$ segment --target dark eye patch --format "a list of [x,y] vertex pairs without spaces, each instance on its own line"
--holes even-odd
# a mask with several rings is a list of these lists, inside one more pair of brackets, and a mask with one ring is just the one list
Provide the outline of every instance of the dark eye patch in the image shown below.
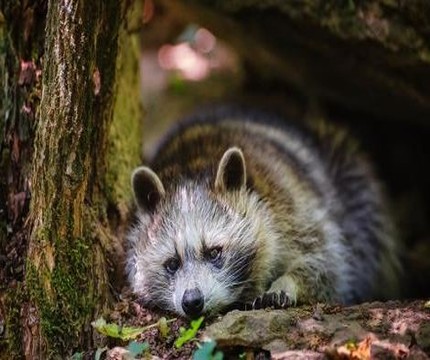
[[222,254],[222,247],[218,246],[210,248],[204,250],[204,256],[206,260],[207,261],[211,263],[215,266],[219,268],[222,267],[223,263]]
[[181,263],[179,259],[175,257],[168,259],[164,264],[164,266],[169,274],[174,275],[181,265]]

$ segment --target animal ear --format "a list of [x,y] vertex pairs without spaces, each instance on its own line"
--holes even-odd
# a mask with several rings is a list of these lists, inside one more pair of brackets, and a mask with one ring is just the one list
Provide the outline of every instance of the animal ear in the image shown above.
[[242,152],[239,148],[235,147],[231,147],[224,153],[219,163],[216,176],[215,183],[215,189],[220,191],[227,190],[237,190],[246,185],[246,171],[245,160]]
[[136,168],[132,174],[132,186],[134,193],[135,201],[139,208],[145,211],[153,212],[156,206],[159,202],[165,195],[165,190],[163,185],[161,181],[157,175],[148,167],[143,166]]

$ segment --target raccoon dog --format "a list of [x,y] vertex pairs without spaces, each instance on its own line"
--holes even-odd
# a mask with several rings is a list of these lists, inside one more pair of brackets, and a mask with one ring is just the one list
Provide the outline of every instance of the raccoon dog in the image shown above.
[[262,112],[231,107],[221,107],[203,112],[183,122],[167,134],[147,167],[139,167],[132,173],[132,185],[138,210],[136,223],[128,235],[129,247],[127,258],[128,277],[133,290],[145,303],[189,317],[195,317],[201,314],[213,315],[223,310],[249,303],[253,309],[269,306],[280,308],[298,303],[328,302],[353,303],[396,296],[398,262],[391,221],[387,214],[379,186],[368,163],[358,152],[354,142],[348,140],[345,133],[323,124],[310,130]]

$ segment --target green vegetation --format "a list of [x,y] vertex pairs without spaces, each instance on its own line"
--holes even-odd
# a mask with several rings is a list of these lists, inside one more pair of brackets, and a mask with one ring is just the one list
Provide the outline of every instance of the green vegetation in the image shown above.
[[177,320],[175,319],[166,320],[163,316],[157,323],[142,327],[121,326],[114,323],[107,323],[105,319],[101,317],[95,321],[90,324],[101,334],[113,338],[118,338],[122,340],[129,340],[134,339],[142,333],[152,328],[157,327],[162,330],[159,331],[164,337],[163,332],[166,334],[167,323],[173,322]]
[[101,334],[113,338],[118,338],[122,340],[129,340],[135,338],[147,329],[144,327],[137,327],[121,326],[114,323],[107,323],[103,317],[90,324]]
[[[87,282],[87,275],[90,270],[90,251],[85,239],[76,239],[67,246],[64,242],[59,248],[52,273],[48,269],[38,268],[31,262],[27,260],[27,282],[33,285],[29,290],[29,296],[31,301],[36,304],[41,315],[41,329],[46,338],[51,340],[51,350],[57,353],[64,353],[68,345],[59,340],[67,338],[75,345],[79,343],[83,324],[91,315],[94,305],[92,299],[76,289],[85,289]],[[51,292],[53,287],[55,293]],[[58,245],[62,243],[57,241]]]
[[190,326],[190,328],[186,329],[182,327],[179,329],[180,333],[180,335],[174,344],[176,348],[180,348],[186,343],[190,341],[195,340],[196,335],[202,324],[204,319],[204,317],[199,317],[201,318],[191,321]]
[[130,342],[126,349],[130,354],[133,358],[135,358],[140,355],[141,355],[150,348],[148,343],[139,343],[135,341],[131,341],[133,342]]
[[222,352],[220,351],[215,351],[216,346],[216,342],[214,341],[207,341],[209,342],[205,342],[199,346],[199,349],[194,352],[193,356],[193,360],[223,360],[224,356]]

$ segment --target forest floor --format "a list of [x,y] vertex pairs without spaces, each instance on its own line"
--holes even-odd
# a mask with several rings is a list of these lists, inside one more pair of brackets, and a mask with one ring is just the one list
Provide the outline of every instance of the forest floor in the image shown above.
[[[320,304],[312,306],[295,307],[284,310],[233,311],[217,318],[205,319],[200,323],[179,318],[174,314],[168,314],[144,308],[131,294],[125,293],[122,298],[104,320],[98,320],[93,324],[101,335],[97,342],[99,347],[81,354],[84,359],[133,359],[137,358],[218,360],[223,359],[351,359],[355,360],[376,359],[430,359],[430,303],[423,300],[397,301],[367,303],[350,307]],[[147,112],[144,121],[144,159],[151,154],[159,136],[168,128],[172,120],[188,113],[196,104],[216,102],[223,98],[231,99],[242,89],[241,77],[236,73],[219,74],[202,82],[188,82],[176,76],[168,78],[154,70],[157,55],[148,52],[141,58],[147,60],[142,66],[147,77],[144,82],[153,86],[143,89],[144,106]],[[409,246],[412,271],[410,286],[417,288],[417,295],[427,294],[428,244],[423,249]],[[418,243],[429,244],[426,238]],[[416,284],[423,284],[421,289]],[[403,228],[412,227],[407,224]]]
[[156,359],[198,359],[203,360],[238,359],[349,359],[354,360],[377,359],[430,359],[430,303],[422,301],[401,302],[397,301],[367,303],[349,307],[319,304],[314,306],[293,307],[285,310],[232,311],[224,315],[202,322],[185,320],[173,315],[143,308],[133,296],[127,294],[106,318],[106,323],[99,321],[95,326],[101,334],[99,348],[80,354],[83,359],[107,359],[111,360],[147,358]]

